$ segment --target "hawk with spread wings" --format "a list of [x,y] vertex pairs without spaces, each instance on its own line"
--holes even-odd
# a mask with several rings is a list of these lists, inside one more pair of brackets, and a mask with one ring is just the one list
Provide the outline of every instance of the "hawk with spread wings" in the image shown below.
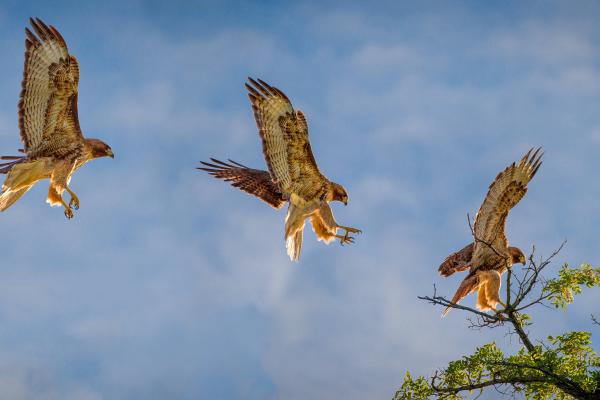
[[[468,274],[461,283],[452,300],[455,304],[472,292],[478,291],[477,308],[483,311],[496,309],[497,304],[503,305],[499,297],[501,282],[501,275],[515,263],[526,264],[525,254],[518,248],[510,246],[505,234],[506,219],[510,210],[522,199],[527,190],[527,184],[535,175],[542,163],[541,158],[543,154],[539,148],[534,152],[531,148],[518,163],[514,163],[501,172],[490,186],[487,195],[476,216],[473,230],[474,242],[459,251],[448,256],[440,266],[438,270],[442,276],[447,277],[456,272],[470,270]],[[447,307],[443,314],[447,314],[451,307]]]
[[[295,110],[287,96],[280,90],[262,81],[250,78],[246,86],[262,142],[263,151],[268,171],[253,169],[233,161],[227,163],[212,158],[212,163],[201,162],[204,166],[199,168],[220,179],[230,182],[233,186],[259,198],[276,209],[283,207],[285,203],[289,203],[285,224],[285,236],[287,252],[291,259],[295,261],[299,259],[302,243],[305,219],[310,217],[313,229],[318,239],[328,243],[338,238],[342,244],[355,242],[349,233],[362,233],[358,229],[339,225],[334,218],[329,202],[339,201],[347,205],[348,197],[346,190],[342,186],[327,179],[319,170],[311,149],[306,118],[300,110]],[[338,228],[346,232],[342,235],[337,234]]]
[[[0,159],[8,161],[0,164],[0,173],[7,174],[0,196],[0,212],[7,209],[40,180],[50,179],[50,184],[47,201],[52,206],[63,206],[65,215],[69,219],[73,217],[73,209],[79,209],[80,201],[68,185],[73,172],[87,162],[95,158],[108,156],[114,158],[111,148],[101,140],[84,137],[79,125],[77,103],[78,97],[79,65],[75,57],[69,54],[66,42],[59,32],[52,26],[48,26],[39,19],[29,19],[34,33],[26,27],[25,61],[21,95],[18,105],[20,135],[24,148],[20,150],[25,156],[2,156]],[[68,205],[64,200],[61,194],[66,190],[72,196]]]

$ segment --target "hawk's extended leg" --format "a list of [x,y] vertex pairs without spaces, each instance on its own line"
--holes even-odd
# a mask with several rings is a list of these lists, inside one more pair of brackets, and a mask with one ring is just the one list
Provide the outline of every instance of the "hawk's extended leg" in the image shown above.
[[340,239],[340,243],[343,247],[344,244],[354,244],[354,238],[350,236],[349,237],[347,231],[345,235],[337,235],[336,233],[335,237]]
[[62,205],[64,208],[64,214],[70,220],[73,216],[73,212],[69,205],[62,199],[62,194],[66,188],[72,195],[72,192],[67,188],[67,183],[74,166],[74,161],[64,160],[55,165],[51,175],[50,184],[47,201],[51,206]]
[[73,209],[78,210],[80,206],[80,202],[78,198],[74,192],[67,186],[64,188],[67,190],[71,197],[71,199],[69,203],[69,207]]
[[361,234],[362,232],[360,229],[338,225],[338,228],[342,229],[346,231],[346,236],[348,233],[352,233]]
[[326,226],[332,227],[336,229],[342,229],[346,231],[344,235],[335,235],[335,237],[340,239],[340,244],[354,243],[354,239],[348,233],[355,233],[360,234],[362,231],[358,229],[339,225],[335,220],[332,211],[330,207],[327,203],[323,203],[320,207],[319,211],[323,221]]
[[[486,291],[486,283],[484,282],[479,285],[479,289],[478,289],[476,306],[479,310],[483,311],[487,311],[489,309],[488,302],[489,304],[488,299]],[[486,279],[481,277],[482,273],[480,273],[480,279]]]
[[55,186],[51,185],[48,194],[47,201],[51,206],[60,205],[64,206],[64,212],[65,216],[69,219],[73,218],[73,212],[69,206],[64,200],[59,192]]
[[485,291],[486,291],[488,307],[496,311],[497,304],[501,304],[505,308],[507,307],[501,301],[499,295],[501,284],[501,277],[500,272],[493,270],[487,272],[488,276],[488,280],[485,285]]
[[[346,232],[343,237],[344,237],[346,241],[349,238],[353,240],[350,243],[354,243],[354,239],[350,236],[348,235],[351,233],[355,233],[359,235],[363,232],[360,229],[352,228],[348,226],[337,225],[339,226],[337,227],[346,231]],[[343,244],[342,242],[340,239],[340,243]]]

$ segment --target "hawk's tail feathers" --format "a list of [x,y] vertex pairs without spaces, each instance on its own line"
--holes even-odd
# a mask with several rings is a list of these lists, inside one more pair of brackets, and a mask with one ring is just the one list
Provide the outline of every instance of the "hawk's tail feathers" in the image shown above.
[[13,204],[30,189],[34,185],[28,185],[15,190],[9,188],[4,191],[0,194],[0,212],[4,211],[8,208]]
[[[474,274],[466,277],[461,283],[455,294],[452,299],[452,303],[456,304],[466,296],[477,289],[479,282],[479,278],[478,274]],[[445,317],[449,312],[452,307],[447,307],[442,314],[442,317]]]
[[300,257],[301,250],[303,238],[303,229],[298,229],[295,234],[291,235],[286,239],[286,243],[287,253],[292,261],[298,261]]

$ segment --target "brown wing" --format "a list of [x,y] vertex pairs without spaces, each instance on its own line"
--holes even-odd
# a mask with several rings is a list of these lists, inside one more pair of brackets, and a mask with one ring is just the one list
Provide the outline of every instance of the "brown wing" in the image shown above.
[[211,158],[213,164],[205,162],[200,162],[206,167],[198,167],[197,169],[203,170],[215,177],[231,183],[231,185],[240,189],[245,192],[257,197],[277,209],[281,208],[286,202],[284,196],[279,190],[277,185],[273,183],[269,172],[250,168],[229,159],[230,164]]
[[308,133],[308,127],[304,115],[299,111],[294,110],[290,101],[284,93],[261,80],[256,81],[249,78],[250,84],[246,84],[263,147],[263,152],[270,172],[274,180],[284,193],[295,193],[305,198],[312,198],[319,190],[325,179],[319,170],[311,150]]
[[473,253],[474,244],[472,243],[460,250],[448,256],[444,261],[439,267],[438,270],[441,275],[447,277],[457,272],[463,271],[469,268]]
[[76,141],[83,140],[78,120],[77,109],[77,97],[79,77],[79,66],[75,57],[69,55],[66,43],[60,33],[52,26],[48,26],[39,19],[29,19],[35,34],[26,28],[26,45],[24,71],[21,94],[19,104],[19,124],[22,142],[28,155],[42,155],[59,153]]
[[[514,163],[501,172],[490,186],[487,195],[476,216],[474,227],[474,233],[476,238],[493,245],[496,250],[507,251],[508,242],[505,235],[505,225],[507,216],[511,208],[515,206],[523,197],[527,190],[527,184],[534,177],[540,166],[543,153],[540,153],[541,147],[532,153],[532,147],[518,163]],[[476,242],[473,258],[479,260],[487,254],[495,252],[489,246],[480,242]]]

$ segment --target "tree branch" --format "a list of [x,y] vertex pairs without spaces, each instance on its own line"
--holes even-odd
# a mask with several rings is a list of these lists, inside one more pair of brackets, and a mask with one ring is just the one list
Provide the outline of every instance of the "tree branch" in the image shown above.
[[471,221],[469,213],[467,213],[467,220],[470,230],[475,242],[479,242],[484,244],[490,248],[495,254],[504,259],[508,262],[509,256],[507,255],[501,254],[493,245],[493,244],[483,240],[476,235],[472,224]]
[[488,314],[470,307],[451,302],[451,301],[441,296],[437,296],[437,292],[434,284],[434,292],[433,296],[418,296],[418,299],[427,301],[434,305],[439,305],[443,306],[462,310],[470,312],[479,316],[487,323],[492,324],[503,322],[505,320],[500,314],[494,315]]
[[492,386],[502,385],[507,384],[513,385],[529,383],[542,382],[547,382],[543,377],[520,377],[518,378],[497,378],[482,382],[479,383],[453,387],[446,387],[448,388],[434,386],[434,382],[432,380],[431,387],[438,393],[436,394],[441,394],[445,393],[450,394],[457,394],[463,391],[470,391],[484,388]]
[[[522,363],[518,363],[506,362],[501,362],[495,364],[497,365],[511,367],[534,370],[539,372],[551,379],[553,384],[560,388],[565,392],[576,397],[580,397],[588,393],[578,384],[574,382],[570,379],[556,374],[541,366]],[[544,380],[547,381],[548,379]]]

